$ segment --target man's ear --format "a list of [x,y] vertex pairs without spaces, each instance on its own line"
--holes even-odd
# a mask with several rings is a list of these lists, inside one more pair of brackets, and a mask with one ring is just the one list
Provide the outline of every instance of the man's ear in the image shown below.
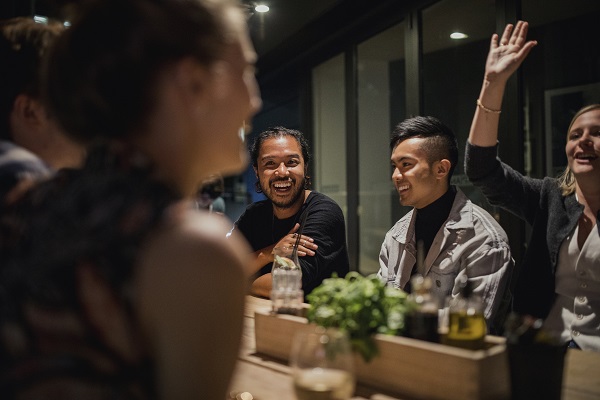
[[451,167],[451,162],[447,159],[442,159],[437,162],[435,168],[435,172],[437,177],[441,179],[442,178],[446,178],[450,171]]
[[36,148],[46,141],[47,137],[46,121],[47,119],[45,110],[40,101],[25,94],[19,94],[15,99],[10,116],[10,136],[13,142],[30,150]]
[[45,117],[45,111],[40,101],[26,94],[19,94],[15,99],[12,112],[13,114],[13,118],[19,119],[19,120],[28,124],[36,124],[40,123],[41,118]]
[[256,178],[258,179],[258,171],[256,166],[253,166],[253,169],[255,173]]

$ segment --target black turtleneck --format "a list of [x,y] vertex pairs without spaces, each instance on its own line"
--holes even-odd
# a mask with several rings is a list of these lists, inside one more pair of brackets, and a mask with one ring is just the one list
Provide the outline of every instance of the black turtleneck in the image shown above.
[[450,186],[446,193],[429,205],[421,209],[416,209],[415,234],[416,243],[423,242],[423,248],[424,258],[428,254],[429,250],[436,235],[439,230],[448,217],[452,207],[456,194],[456,187]]

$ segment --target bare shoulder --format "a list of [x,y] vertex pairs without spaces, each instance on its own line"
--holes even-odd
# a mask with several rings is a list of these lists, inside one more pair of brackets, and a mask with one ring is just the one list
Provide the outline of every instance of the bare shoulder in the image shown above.
[[249,271],[247,264],[250,251],[245,241],[237,235],[226,237],[230,227],[226,218],[192,210],[175,210],[168,215],[165,227],[150,236],[140,255],[135,281],[139,300],[143,310],[156,314],[157,308],[170,303],[175,306],[180,302],[203,304],[208,304],[207,299],[218,299],[228,301],[240,301],[246,293],[248,283]]
[[[248,271],[245,264],[249,251],[245,242],[238,237],[227,238],[228,222],[225,218],[192,210],[183,210],[174,208],[166,217],[165,226],[151,235],[140,255],[135,278],[135,292],[139,320],[146,340],[155,358],[159,360],[157,381],[161,398],[201,398],[200,393],[215,399],[225,391],[237,354],[243,319],[243,308],[248,286]],[[228,332],[224,336],[217,332]]]
[[222,266],[240,267],[244,269],[247,256],[251,251],[245,240],[238,235],[227,236],[232,224],[224,217],[194,210],[176,210],[170,213],[165,227],[154,234],[149,239],[141,258],[147,264],[153,264],[157,261],[163,260],[168,262],[177,260],[183,267],[189,266],[194,268],[215,269]]

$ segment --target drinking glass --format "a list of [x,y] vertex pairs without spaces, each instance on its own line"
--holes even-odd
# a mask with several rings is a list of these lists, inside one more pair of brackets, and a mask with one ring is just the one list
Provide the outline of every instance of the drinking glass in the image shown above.
[[355,378],[353,364],[353,354],[348,336],[343,332],[336,329],[317,328],[313,331],[296,333],[293,339],[290,361],[292,368],[294,388],[298,400],[346,400],[352,397],[355,386]]
[[302,274],[296,252],[294,252],[290,258],[280,255],[276,251],[272,268],[272,288],[271,293],[272,311],[281,314],[286,314],[299,315],[302,309],[304,294],[302,290]]

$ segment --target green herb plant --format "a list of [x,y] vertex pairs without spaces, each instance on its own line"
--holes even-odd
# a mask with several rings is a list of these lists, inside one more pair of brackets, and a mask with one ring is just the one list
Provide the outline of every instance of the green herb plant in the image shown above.
[[346,332],[350,338],[353,350],[361,355],[365,361],[369,361],[379,353],[373,335],[377,333],[392,335],[401,335],[404,331],[406,314],[412,310],[414,306],[404,291],[387,286],[375,275],[364,277],[356,272],[349,272],[344,279],[336,276],[324,280],[322,284],[313,290],[307,297],[310,306],[307,313],[308,321],[326,328],[337,328]]

